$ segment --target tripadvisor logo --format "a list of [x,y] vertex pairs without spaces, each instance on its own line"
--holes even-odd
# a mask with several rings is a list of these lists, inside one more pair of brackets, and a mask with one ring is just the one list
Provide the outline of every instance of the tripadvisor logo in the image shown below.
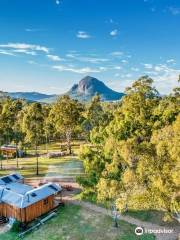
[[135,232],[135,234],[140,236],[141,235],[142,235],[144,231],[142,227],[136,227]]

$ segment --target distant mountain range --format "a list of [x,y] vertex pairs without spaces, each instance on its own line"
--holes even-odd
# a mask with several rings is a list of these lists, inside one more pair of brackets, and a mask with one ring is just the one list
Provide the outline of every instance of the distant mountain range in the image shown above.
[[42,100],[42,99],[46,99],[51,98],[57,96],[55,95],[51,95],[35,92],[10,92],[6,94],[12,98],[18,99],[16,98],[24,99],[30,101],[38,101],[38,102]]
[[[86,76],[86,77],[81,80],[80,80],[78,84],[74,84],[69,91],[63,94],[59,95],[52,95],[44,94],[36,92],[10,92],[5,94],[9,96],[16,99],[19,98],[24,99],[30,101],[35,101],[47,103],[51,103],[55,101],[59,96],[65,95],[69,95],[71,98],[76,99],[80,101],[89,101],[93,98],[92,97],[98,94],[101,96],[102,101],[115,101],[120,100],[123,95],[124,97],[124,93],[117,92],[113,90],[108,87],[101,81],[95,78],[90,76]],[[1,94],[2,96],[2,91]]]

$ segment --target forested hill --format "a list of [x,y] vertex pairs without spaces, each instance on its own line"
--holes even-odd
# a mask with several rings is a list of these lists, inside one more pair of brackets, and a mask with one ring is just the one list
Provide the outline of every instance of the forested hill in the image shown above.
[[76,99],[82,102],[83,101],[89,101],[97,94],[101,95],[100,96],[102,101],[115,101],[121,99],[121,98],[124,94],[125,93],[120,93],[113,90],[108,87],[101,81],[93,77],[87,76],[86,77],[79,81],[79,83],[75,84],[71,87],[69,91],[68,91],[63,94],[55,95],[51,95],[35,92],[14,92],[4,93],[2,92],[3,96],[6,95],[16,99],[19,98],[24,99],[28,101],[34,101],[47,103],[51,103],[56,101],[59,96],[65,95],[69,95],[71,98]]
[[76,98],[79,100],[83,100],[88,101],[94,96],[98,93],[101,97],[101,100],[108,101],[110,101],[119,100],[124,94],[115,91],[106,86],[103,82],[95,78],[90,76],[86,76],[86,77],[82,79],[79,83],[74,85],[70,90],[68,93],[68,95],[73,96],[71,97]]
[[46,99],[54,97],[56,97],[56,95],[50,95],[37,92],[10,92],[6,94],[12,98],[18,99],[16,98],[24,99],[30,101],[41,101],[42,99]]
[[[78,82],[80,83],[75,84],[71,87],[69,91],[61,95],[69,95],[71,98],[79,100],[80,102],[84,102],[89,101],[97,94],[99,94],[101,98],[102,101],[116,101],[121,99],[124,94],[124,93],[117,92],[113,90],[108,87],[101,81],[96,78],[89,76],[87,76],[85,77]],[[54,102],[57,98],[57,96],[53,96],[53,97],[41,100],[43,101],[41,102]]]

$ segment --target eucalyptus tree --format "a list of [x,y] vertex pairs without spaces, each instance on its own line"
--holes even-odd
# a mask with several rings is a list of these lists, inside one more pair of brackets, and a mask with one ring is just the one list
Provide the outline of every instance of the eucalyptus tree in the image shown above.
[[50,112],[50,115],[53,116],[53,120],[55,125],[55,127],[58,132],[63,132],[65,135],[67,144],[67,148],[70,155],[71,153],[71,143],[72,135],[76,130],[79,126],[82,120],[82,117],[83,105],[76,100],[70,98],[70,97],[66,95],[61,97],[60,97],[57,101],[53,106]]
[[15,115],[16,115],[13,102],[14,101],[10,98],[8,97],[3,99],[1,107],[0,124],[1,133],[2,139],[1,138],[2,143],[9,144],[13,139],[13,127],[15,120]]
[[23,108],[24,107],[26,103],[23,101],[19,99],[13,101],[14,121],[12,128],[13,132],[13,141],[15,142],[16,148],[16,162],[17,168],[19,167],[18,154],[19,156],[18,149],[18,145],[21,141],[22,144],[24,138],[24,134],[23,134],[21,126],[22,122],[22,118]]
[[40,103],[32,103],[25,108],[23,116],[22,128],[24,133],[25,133],[25,141],[33,146],[35,146],[36,156],[36,173],[37,175],[39,174],[39,170],[38,151],[38,145],[43,142],[44,136],[44,114],[42,106]]
[[112,111],[113,107],[111,106],[114,104],[109,104],[109,106],[101,101],[100,95],[96,94],[92,99],[91,102],[87,104],[85,114],[84,113],[85,119],[83,123],[83,129],[87,132],[86,136],[87,135],[89,134],[89,138],[92,142],[96,143],[100,143],[104,133],[105,128],[109,123],[112,119]]
[[[179,171],[177,166],[179,165],[179,111],[179,95],[177,92],[172,95],[165,97],[161,97],[153,86],[153,80],[145,75],[133,83],[131,87],[127,88],[126,94],[114,111],[112,121],[106,126],[102,132],[96,130],[96,134],[100,144],[89,146],[83,148],[80,156],[84,161],[84,165],[87,177],[84,181],[80,181],[84,189],[84,193],[87,193],[87,188],[89,193],[94,193],[99,201],[112,201],[116,200],[118,208],[122,210],[127,206],[133,209],[164,209],[168,212],[172,213],[174,208],[176,212],[180,211],[178,202],[179,200],[178,190],[179,180]],[[96,128],[94,127],[91,132]]]

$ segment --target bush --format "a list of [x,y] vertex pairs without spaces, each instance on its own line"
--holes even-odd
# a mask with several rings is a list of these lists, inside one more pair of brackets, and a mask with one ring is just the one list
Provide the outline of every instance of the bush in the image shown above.
[[172,222],[172,215],[171,217],[170,213],[166,212],[164,215],[163,220],[164,222],[168,222],[168,223]]
[[20,231],[21,223],[20,221],[15,220],[15,221],[12,226],[11,231],[14,232],[19,232]]
[[80,199],[87,201],[89,201],[95,203],[97,202],[97,194],[93,191],[90,189],[85,189],[84,191],[80,193]]

